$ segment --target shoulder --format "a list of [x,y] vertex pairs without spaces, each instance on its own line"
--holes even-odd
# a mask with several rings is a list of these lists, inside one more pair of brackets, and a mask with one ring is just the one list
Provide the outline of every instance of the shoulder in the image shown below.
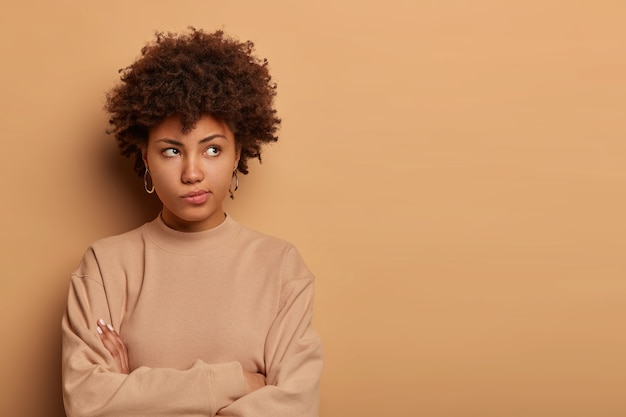
[[76,276],[89,277],[101,281],[100,277],[102,266],[107,264],[114,259],[118,260],[126,256],[133,256],[144,244],[144,232],[145,224],[135,229],[118,235],[111,236],[97,240],[90,245],[85,251],[79,265],[72,275]]
[[255,230],[243,225],[240,225],[239,241],[241,246],[256,262],[265,263],[269,263],[280,267],[281,274],[285,279],[306,278],[312,278],[312,274],[306,265],[302,256],[294,244],[284,239]]
[[120,253],[125,253],[130,249],[144,244],[145,237],[144,237],[146,225],[145,224],[134,229],[121,234],[111,236],[100,239],[94,242],[90,245],[90,249],[99,254],[115,252]]
[[237,224],[240,226],[239,239],[242,243],[261,245],[268,247],[272,247],[286,249],[293,247],[293,244],[286,240],[275,236],[258,231],[240,223]]

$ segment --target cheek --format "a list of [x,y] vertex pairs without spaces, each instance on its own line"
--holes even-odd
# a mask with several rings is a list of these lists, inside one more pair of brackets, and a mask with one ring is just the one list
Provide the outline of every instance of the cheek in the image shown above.
[[173,167],[153,161],[150,165],[150,174],[158,194],[161,196],[166,196],[174,188],[176,183],[180,181],[180,177],[176,173]]
[[215,180],[221,182],[228,182],[233,174],[233,164],[231,160],[226,158],[218,163],[208,164],[206,172]]
[[150,172],[155,183],[160,184],[166,183],[170,182],[171,174],[168,170],[158,164],[150,164]]
[[224,189],[228,189],[228,186],[229,188],[232,177],[232,171],[228,168],[224,168],[226,169],[222,169],[215,173],[215,175],[213,178],[213,182],[216,184],[220,184]]

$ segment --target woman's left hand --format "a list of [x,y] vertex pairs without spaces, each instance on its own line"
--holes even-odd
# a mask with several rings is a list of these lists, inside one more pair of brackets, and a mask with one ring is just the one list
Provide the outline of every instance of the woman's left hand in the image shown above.
[[119,372],[127,374],[129,373],[129,365],[127,349],[120,337],[114,329],[112,325],[106,323],[103,319],[99,319],[97,323],[97,330],[105,347],[112,355],[118,367]]

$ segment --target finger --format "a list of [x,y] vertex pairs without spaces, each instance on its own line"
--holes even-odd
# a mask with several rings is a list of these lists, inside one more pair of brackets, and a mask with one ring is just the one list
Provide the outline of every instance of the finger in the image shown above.
[[128,354],[126,346],[119,335],[110,324],[107,326],[111,333],[110,333],[113,337],[118,348],[120,355],[120,361],[122,365],[122,371],[128,374],[129,370]]
[[116,340],[114,336],[111,332],[107,327],[107,326],[102,324],[102,321],[99,320],[97,330],[104,345],[114,358],[119,357],[119,345]]
[[111,354],[116,364],[122,372],[129,373],[129,365],[127,349],[120,337],[115,331],[112,325],[108,324],[100,318],[97,323],[97,330],[105,347]]
[[109,332],[104,331],[101,337],[102,342],[105,347],[109,352],[114,360],[117,367],[121,372],[128,373],[128,363],[127,354],[124,346],[119,340],[116,334]]
[[115,342],[108,333],[104,333],[99,327],[98,331],[101,340],[104,346],[109,352],[116,361],[117,362],[120,355],[118,347]]
[[102,320],[100,323],[100,327],[102,330],[104,339],[106,340],[108,345],[115,347],[111,350],[113,355],[121,364],[123,369],[125,367],[127,360],[126,348],[123,342],[111,324],[104,325]]
[[115,331],[114,327],[110,324],[106,324],[103,319],[99,319],[99,325],[103,332],[103,334],[107,336],[117,348],[121,353],[125,348],[124,344],[119,336]]
[[115,330],[111,324],[107,324],[107,328],[111,337],[117,348],[119,353],[119,358],[121,365],[122,372],[129,373],[129,362],[127,348],[125,344],[119,335]]

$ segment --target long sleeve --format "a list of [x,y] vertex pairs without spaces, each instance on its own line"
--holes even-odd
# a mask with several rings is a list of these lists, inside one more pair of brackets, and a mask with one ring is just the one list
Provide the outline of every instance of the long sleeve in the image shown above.
[[266,386],[237,400],[219,411],[218,416],[225,417],[317,417],[319,405],[319,387],[323,364],[323,359],[321,341],[312,326],[312,319],[314,292],[314,279],[304,264],[294,247],[289,250],[282,268],[282,281],[280,302],[275,319],[268,333],[265,346]]
[[104,347],[95,330],[96,320],[100,317],[111,322],[119,322],[119,312],[111,311],[109,296],[105,290],[93,252],[88,251],[78,271],[72,275],[66,313],[62,319],[63,349],[62,367],[64,401],[68,417],[111,416],[119,417],[150,416],[214,416],[217,411],[244,395],[246,391],[241,365],[236,361],[217,364],[208,364],[198,360],[187,370],[140,367],[127,374],[116,373],[114,359]]

